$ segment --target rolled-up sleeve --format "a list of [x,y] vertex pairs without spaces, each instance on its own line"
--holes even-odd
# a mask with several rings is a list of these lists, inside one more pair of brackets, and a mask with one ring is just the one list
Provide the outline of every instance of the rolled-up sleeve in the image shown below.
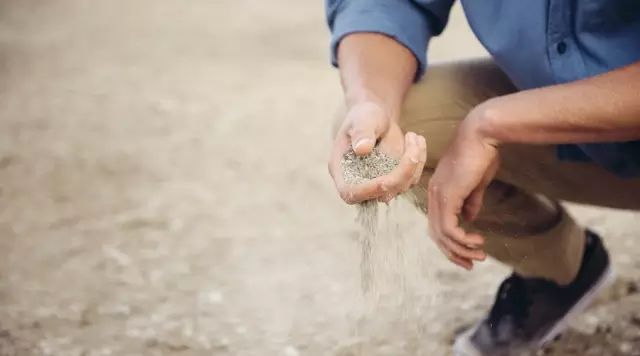
[[332,32],[331,49],[331,60],[333,65],[337,66],[337,49],[341,39],[350,34],[360,32],[370,32],[384,34],[396,40],[410,50],[417,59],[419,65],[416,79],[421,76],[427,66],[426,51],[430,38],[441,33],[446,24],[453,1],[454,0],[326,0],[326,7],[328,24]]

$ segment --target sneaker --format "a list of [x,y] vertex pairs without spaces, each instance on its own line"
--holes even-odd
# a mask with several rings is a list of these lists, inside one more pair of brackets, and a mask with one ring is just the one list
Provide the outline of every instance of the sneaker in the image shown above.
[[500,285],[493,307],[485,319],[456,338],[453,349],[456,356],[512,356],[536,350],[553,340],[565,330],[571,317],[582,312],[596,296],[602,290],[614,279],[608,254],[600,239],[594,232],[586,231],[586,246],[581,267],[574,281],[570,285],[562,286],[545,279],[525,278],[514,273]]

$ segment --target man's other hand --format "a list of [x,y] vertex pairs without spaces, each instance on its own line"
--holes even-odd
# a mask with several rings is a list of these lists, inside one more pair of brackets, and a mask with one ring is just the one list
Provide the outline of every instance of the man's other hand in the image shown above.
[[486,255],[482,248],[484,241],[483,237],[477,234],[466,232],[459,224],[459,215],[468,221],[474,220],[481,209],[485,190],[496,175],[499,164],[499,159],[496,143],[484,138],[477,128],[477,124],[481,118],[478,110],[473,110],[460,126],[450,145],[439,161],[435,171],[429,182],[428,193],[428,215],[431,237],[451,262],[470,270],[473,266],[473,261],[481,261],[485,259]]

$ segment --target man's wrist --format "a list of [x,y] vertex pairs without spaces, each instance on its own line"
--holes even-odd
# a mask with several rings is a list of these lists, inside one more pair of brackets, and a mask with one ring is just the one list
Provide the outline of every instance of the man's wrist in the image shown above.
[[475,107],[468,115],[461,125],[461,130],[465,136],[468,135],[480,140],[486,144],[496,147],[503,143],[500,126],[500,119],[501,115],[499,102],[493,99],[491,99]]

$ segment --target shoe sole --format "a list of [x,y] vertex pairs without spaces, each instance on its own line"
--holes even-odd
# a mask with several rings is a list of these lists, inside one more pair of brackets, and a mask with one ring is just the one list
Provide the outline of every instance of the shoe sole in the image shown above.
[[561,333],[567,329],[569,323],[573,318],[582,313],[589,307],[594,300],[603,290],[608,288],[612,284],[615,279],[615,273],[613,268],[610,265],[607,269],[596,283],[569,311],[540,341],[537,346],[542,347],[552,341]]
[[[534,344],[534,348],[540,349],[550,342],[567,329],[571,320],[578,315],[585,311],[594,300],[602,291],[610,286],[615,279],[615,270],[609,265],[606,270],[590,290],[568,311],[566,315],[557,322],[555,326],[550,329],[539,341]],[[488,356],[481,353],[470,341],[471,336],[480,325],[476,324],[457,338],[453,346],[453,352],[454,356]]]

